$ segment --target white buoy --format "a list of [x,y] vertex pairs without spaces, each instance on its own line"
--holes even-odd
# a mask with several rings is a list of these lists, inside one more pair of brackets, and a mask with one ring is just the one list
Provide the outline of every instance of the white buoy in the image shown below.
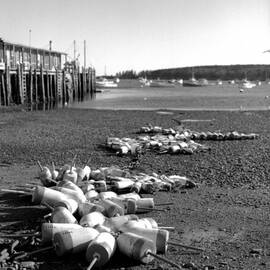
[[38,171],[38,176],[44,186],[51,186],[52,184],[52,176],[51,172],[49,168],[45,166],[41,166],[40,162],[38,160],[37,162],[40,169],[39,173]]
[[137,200],[141,198],[142,197],[138,196],[140,195],[134,192],[130,193],[122,194],[118,195],[118,198],[123,199],[133,199]]
[[92,228],[85,227],[85,228],[78,229],[69,231],[65,231],[59,232],[55,234],[53,240],[53,244],[55,248],[55,251],[58,256],[61,256],[67,253],[73,253],[73,254],[85,251],[90,242],[94,239],[99,235],[98,231]]
[[56,207],[61,206],[65,207],[73,214],[77,211],[78,207],[78,202],[73,199],[69,198],[67,199],[57,203],[56,206]]
[[182,269],[179,265],[171,261],[156,254],[156,249],[155,245],[152,240],[149,239],[145,237],[142,237],[136,234],[132,233],[123,233],[118,236],[117,241],[117,245],[120,252],[133,259],[137,261],[141,262],[145,264],[149,263],[155,258],[167,263],[174,267],[178,269]]
[[99,193],[94,190],[91,190],[86,193],[85,194],[86,199],[89,201],[93,201],[99,197]]
[[120,252],[130,258],[145,264],[149,263],[154,259],[150,254],[149,256],[149,251],[153,253],[156,253],[156,249],[155,244],[151,240],[132,233],[123,233],[118,236],[117,241],[117,245]]
[[107,263],[110,259],[114,253],[116,249],[116,241],[115,239],[110,233],[106,232],[101,232],[95,239],[91,241],[87,248],[86,253],[86,260],[91,263],[90,264],[88,268],[88,270],[92,269],[93,266],[97,267],[101,267]]
[[71,181],[72,182],[76,184],[78,179],[78,176],[75,168],[72,167],[63,174],[63,180]]
[[79,182],[83,181],[86,177],[86,176],[85,172],[83,168],[78,167],[76,168],[77,178],[77,182]]
[[36,186],[32,194],[32,202],[38,204],[46,203],[51,206],[53,207],[59,202],[68,198],[68,196],[67,196],[61,192],[53,189],[40,186]]
[[165,230],[155,229],[147,229],[133,226],[129,226],[128,224],[129,223],[125,224],[120,228],[120,231],[124,232],[128,232],[132,233],[151,239],[156,246],[157,253],[158,252],[164,254],[166,253],[168,245],[169,235],[169,231]]
[[59,206],[55,208],[52,213],[51,216],[52,223],[78,223],[76,219],[72,214],[66,207]]
[[121,216],[125,214],[125,212],[123,208],[117,204],[113,202],[110,200],[103,200],[99,203],[105,208],[107,217],[114,217],[119,215]]
[[75,200],[79,203],[81,202],[85,202],[86,201],[86,197],[85,196],[82,192],[83,191],[79,192],[72,189],[63,187],[56,186],[51,188],[52,189],[54,189],[59,191],[66,195],[69,198],[71,198]]
[[99,224],[102,225],[105,221],[106,218],[105,217],[102,213],[95,211],[97,212],[92,212],[88,214],[83,216],[80,220],[80,222],[79,222],[81,226],[89,227],[93,227]]
[[84,171],[85,177],[86,178],[82,180],[89,180],[91,172],[91,168],[87,165],[83,168]]
[[134,181],[130,180],[126,180],[124,181],[114,181],[112,182],[113,188],[113,190],[117,190],[115,191],[119,192],[123,190],[129,189],[129,191],[134,184]]
[[112,230],[116,232],[120,229],[122,225],[129,221],[134,220],[138,220],[138,216],[134,215],[124,215],[122,216],[107,218],[103,224],[104,226],[108,227]]
[[63,180],[59,182],[57,186],[60,187],[67,188],[75,191],[81,194],[85,194],[84,193],[81,188],[71,181],[67,180]]
[[118,196],[115,192],[111,191],[107,191],[105,192],[100,192],[99,194],[99,198],[102,200],[104,200],[112,198],[117,198]]
[[54,235],[58,232],[60,232],[68,230],[73,230],[82,228],[83,227],[77,224],[67,223],[43,223],[41,226],[42,243],[52,242]]
[[103,214],[105,214],[105,212],[106,212],[104,207],[98,204],[95,204],[87,201],[83,203],[80,203],[78,207],[78,212],[80,216],[81,217],[95,211],[100,212]]

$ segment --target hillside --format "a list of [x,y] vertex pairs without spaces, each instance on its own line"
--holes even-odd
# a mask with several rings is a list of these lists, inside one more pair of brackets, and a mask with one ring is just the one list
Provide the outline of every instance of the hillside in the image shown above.
[[117,73],[116,76],[123,79],[131,79],[141,77],[146,77],[149,79],[157,79],[157,78],[169,80],[172,79],[189,79],[192,75],[192,68],[197,79],[204,78],[211,80],[215,80],[219,79],[224,80],[234,80],[246,78],[250,80],[259,80],[263,81],[270,78],[270,65],[215,65],[213,66],[200,66],[177,68],[164,69],[152,70],[148,70],[142,71],[138,73],[132,70],[124,71]]
[[217,65],[213,66],[199,66],[179,68],[163,69],[156,70],[150,71],[143,71],[139,73],[139,76],[143,76],[145,75],[149,78],[172,79],[189,79],[192,74],[192,68],[196,78],[206,78],[210,80],[222,79],[223,80],[242,79],[246,77],[250,80],[265,80],[269,78],[270,74],[270,65]]

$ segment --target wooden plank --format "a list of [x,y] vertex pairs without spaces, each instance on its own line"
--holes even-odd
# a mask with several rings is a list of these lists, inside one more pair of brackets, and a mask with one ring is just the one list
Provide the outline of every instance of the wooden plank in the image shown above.
[[5,75],[6,73],[5,81],[6,79],[6,85],[5,83],[6,87],[5,91],[7,94],[7,105],[8,105],[12,102],[11,91],[11,87],[10,72],[10,67],[6,65],[6,70]]

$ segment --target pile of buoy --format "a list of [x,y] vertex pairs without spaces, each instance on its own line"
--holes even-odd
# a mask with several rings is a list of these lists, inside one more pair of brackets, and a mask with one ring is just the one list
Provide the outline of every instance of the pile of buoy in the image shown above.
[[172,135],[177,139],[184,140],[190,140],[188,139],[197,140],[216,140],[220,141],[225,140],[237,140],[256,139],[260,136],[259,135],[255,133],[243,133],[236,131],[232,131],[224,133],[220,132],[221,131],[215,132],[208,131],[206,132],[202,132],[192,131],[188,129],[182,128],[179,130],[171,128],[163,128],[159,126],[152,126],[150,123],[148,126],[144,126],[140,128],[139,133],[153,134],[157,134]]
[[196,152],[209,150],[209,147],[196,142],[189,137],[176,133],[175,135],[169,134],[166,135],[162,134],[156,134],[153,136],[145,135],[147,136],[138,136],[136,139],[132,138],[126,138],[108,137],[106,141],[106,147],[114,151],[118,154],[124,155],[129,154],[135,154],[138,152],[145,150],[153,150],[161,154],[165,153],[174,154],[192,154]]
[[[195,183],[185,177],[177,176],[159,176],[155,174],[150,176],[145,174],[133,175],[127,171],[114,166],[92,170],[87,164],[80,168],[75,166],[74,158],[71,164],[67,164],[57,170],[52,163],[52,170],[48,167],[42,165],[38,162],[39,168],[38,177],[43,185],[33,184],[21,189],[2,189],[2,191],[29,195],[33,204],[40,204],[45,206],[51,211],[44,218],[39,235],[43,247],[33,253],[53,250],[57,256],[68,254],[84,253],[88,266],[88,270],[94,267],[101,267],[109,262],[116,250],[128,257],[141,263],[147,264],[155,258],[162,260],[172,266],[180,269],[179,265],[157,254],[166,254],[168,245],[175,245],[187,247],[169,240],[170,231],[175,228],[159,226],[154,219],[149,217],[139,218],[138,214],[165,210],[157,207],[173,204],[169,202],[155,204],[153,198],[142,198],[139,193],[150,193],[153,189],[162,190],[170,190],[176,186],[187,187],[195,187]],[[17,260],[34,254],[25,252],[18,257],[14,256],[13,260]],[[200,248],[188,247],[200,251]]]

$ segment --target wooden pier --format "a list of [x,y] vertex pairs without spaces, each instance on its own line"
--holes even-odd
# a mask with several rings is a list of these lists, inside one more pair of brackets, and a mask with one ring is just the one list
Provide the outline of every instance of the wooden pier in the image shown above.
[[[71,102],[74,100],[78,100],[82,101],[86,95],[91,94],[95,92],[95,70],[92,68],[81,68],[74,62],[68,63],[66,54],[50,50],[39,49],[27,46],[5,42],[0,39],[0,106],[8,106],[12,104],[32,104],[54,102]],[[65,57],[65,63],[63,64],[63,57]]]

